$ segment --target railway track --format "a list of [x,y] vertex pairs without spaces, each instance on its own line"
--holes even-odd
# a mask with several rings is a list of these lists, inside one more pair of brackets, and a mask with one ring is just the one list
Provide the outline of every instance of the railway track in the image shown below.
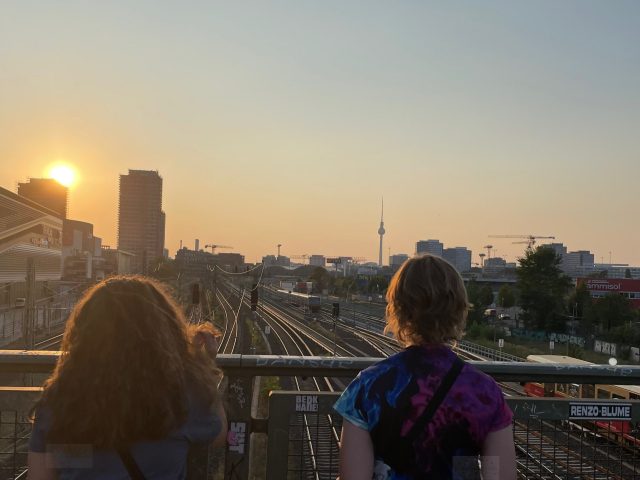
[[[518,470],[519,478],[552,479],[584,479],[589,478],[618,480],[625,479],[640,478],[639,456],[637,449],[623,446],[600,432],[572,422],[564,422],[560,424],[544,421],[539,421],[534,424],[516,421],[513,426],[518,456]],[[340,330],[350,332],[368,342],[379,356],[386,356],[394,353],[401,348],[395,341],[381,333],[385,322],[370,313],[343,311],[344,315],[337,324]],[[526,361],[523,359],[462,341],[458,345],[456,349],[461,358],[473,360]],[[524,396],[524,391],[518,384],[500,383],[506,395]],[[334,321],[325,309],[320,316],[320,321],[325,324]]]

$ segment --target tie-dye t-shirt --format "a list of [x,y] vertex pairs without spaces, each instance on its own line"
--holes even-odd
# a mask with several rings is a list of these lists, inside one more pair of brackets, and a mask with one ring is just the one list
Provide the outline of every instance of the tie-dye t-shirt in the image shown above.
[[488,433],[500,430],[512,424],[512,414],[499,387],[493,379],[466,363],[464,367],[422,434],[418,435],[411,449],[403,440],[424,410],[455,359],[455,353],[445,345],[411,346],[410,347],[362,371],[350,384],[335,404],[334,409],[351,423],[370,432],[374,447],[376,462],[374,478],[395,480],[424,478],[435,479],[456,479],[479,478],[478,457]]

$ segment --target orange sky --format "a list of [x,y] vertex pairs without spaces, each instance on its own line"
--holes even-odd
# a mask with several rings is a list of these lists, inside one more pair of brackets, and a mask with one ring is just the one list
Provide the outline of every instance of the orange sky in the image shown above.
[[157,169],[164,178],[164,207],[167,214],[167,246],[173,256],[181,240],[191,247],[194,240],[232,245],[252,262],[283,244],[283,254],[355,255],[377,260],[380,195],[385,195],[385,253],[412,253],[417,239],[439,238],[447,246],[469,246],[476,262],[483,246],[490,242],[512,262],[524,248],[487,237],[491,234],[553,234],[571,250],[591,249],[599,260],[640,264],[637,180],[640,176],[637,142],[640,113],[637,86],[640,82],[640,33],[631,20],[640,13],[638,5],[621,2],[615,9],[593,2],[581,2],[579,14],[572,3],[536,2],[535,7],[494,1],[462,8],[454,6],[345,4],[272,6],[206,5],[191,8],[144,3],[134,12],[122,1],[99,6],[42,4],[36,11],[20,2],[0,6],[0,185],[14,190],[16,182],[43,175],[52,162],[67,161],[81,176],[71,191],[70,216],[91,222],[106,244],[116,245],[118,175],[130,169]]

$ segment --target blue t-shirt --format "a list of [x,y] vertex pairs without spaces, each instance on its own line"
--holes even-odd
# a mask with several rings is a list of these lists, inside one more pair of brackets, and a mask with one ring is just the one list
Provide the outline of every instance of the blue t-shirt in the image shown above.
[[[133,444],[130,450],[136,463],[147,479],[177,480],[186,478],[187,454],[191,443],[206,442],[212,441],[221,431],[221,420],[213,410],[197,402],[190,402],[187,419],[183,425],[163,439],[151,442],[142,442]],[[29,444],[29,451],[43,453],[48,452],[52,453],[59,480],[81,480],[86,479],[99,480],[116,479],[129,480],[130,477],[119,456],[115,451],[98,450],[89,445],[76,445],[64,450],[54,445],[47,445],[46,437],[51,421],[51,413],[44,407],[37,412]]]

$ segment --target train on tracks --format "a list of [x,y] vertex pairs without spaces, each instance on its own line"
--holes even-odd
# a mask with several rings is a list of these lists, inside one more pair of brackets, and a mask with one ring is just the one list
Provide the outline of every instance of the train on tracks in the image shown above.
[[[529,382],[524,384],[525,393],[529,396],[538,397],[550,397],[600,400],[605,402],[631,400],[640,400],[640,387],[632,385],[577,384],[573,383],[547,383]],[[640,447],[640,436],[630,421],[593,420],[595,425],[606,433],[615,436],[621,442],[633,444]],[[528,355],[527,361],[537,363],[544,363],[574,365],[594,365],[590,362],[568,356],[556,355]]]
[[322,301],[320,296],[280,289],[273,292],[275,297],[285,302],[298,306],[308,313],[316,313],[320,312],[322,305]]

